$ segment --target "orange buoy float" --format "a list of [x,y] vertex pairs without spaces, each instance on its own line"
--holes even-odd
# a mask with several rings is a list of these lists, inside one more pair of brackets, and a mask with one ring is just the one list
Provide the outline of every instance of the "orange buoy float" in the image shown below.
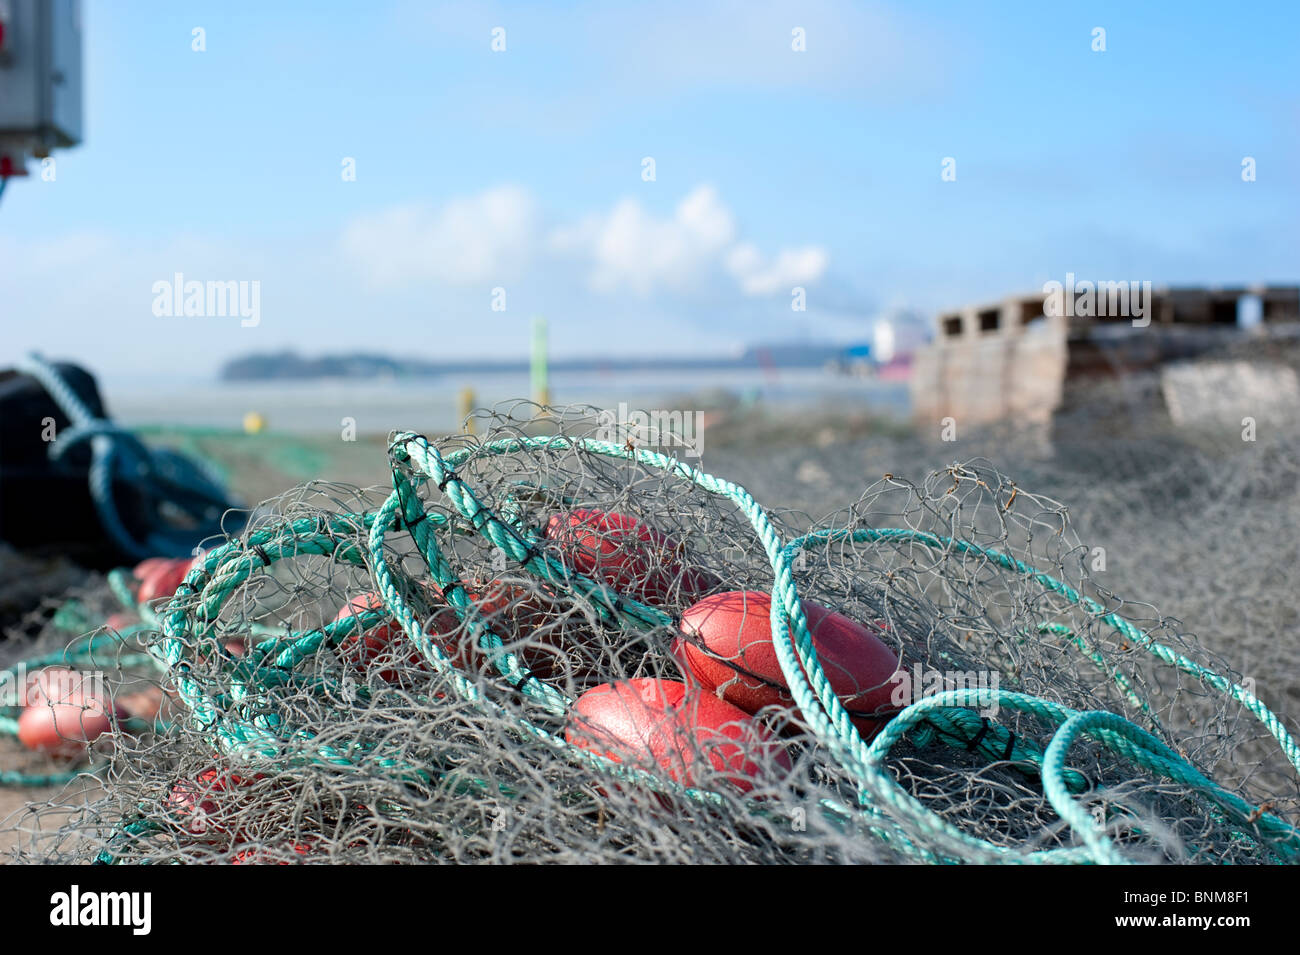
[[572,708],[565,734],[568,743],[618,762],[653,764],[665,776],[687,787],[698,784],[701,759],[742,792],[749,792],[758,784],[789,773],[792,766],[783,746],[762,726],[737,707],[707,692],[691,691],[681,682],[651,678],[639,678],[593,687],[581,695]]
[[[338,645],[341,658],[366,670],[377,664],[391,663],[403,668],[424,668],[424,659],[413,643],[403,658],[394,645],[406,636],[399,622],[395,618],[364,631],[351,634]],[[386,608],[379,593],[369,592],[353,598],[339,611],[334,620],[340,621],[368,610],[382,611]],[[379,671],[379,677],[386,682],[393,683],[399,679],[400,669],[390,666]],[[449,616],[438,615],[439,627],[450,626],[455,614],[448,612]]]
[[[256,848],[243,850],[235,854],[231,861],[231,865],[292,865],[293,861],[279,857],[272,852],[270,848]],[[312,839],[308,839],[303,842],[290,844],[285,848],[300,857],[310,857],[322,853],[320,844]]]
[[49,666],[28,675],[24,688],[24,695],[21,701],[24,705],[31,706],[66,702],[69,695],[86,689],[88,683],[93,683],[93,679],[90,675],[82,673],[65,666]]
[[162,598],[168,598],[174,595],[195,562],[193,558],[150,558],[143,561],[134,568],[133,574],[140,583],[137,596],[140,603],[146,603]]
[[[682,613],[681,628],[685,637],[674,647],[674,655],[700,684],[751,715],[770,705],[794,710],[794,703],[778,661],[770,627],[771,597],[766,593],[754,591],[732,591],[708,596]],[[892,714],[892,696],[897,684],[898,654],[869,629],[847,617],[806,599],[802,604],[817,657],[832,687],[865,739],[873,737]]]
[[[552,679],[566,671],[565,637],[586,642],[587,632],[576,633],[571,625],[562,633],[560,628],[551,625],[563,614],[557,602],[543,593],[523,585],[492,579],[485,583],[471,582],[463,590],[487,627],[500,637],[505,645],[516,652],[533,675],[542,680]],[[457,666],[464,669],[487,664],[469,631],[466,627],[460,631],[454,653],[448,650]],[[428,584],[440,600],[445,600],[442,588]],[[460,623],[454,610],[447,611]],[[453,634],[455,629],[445,629],[444,634]]]
[[[252,804],[252,794],[245,791],[259,780],[265,778],[262,774],[246,777],[227,772],[219,772],[216,768],[205,770],[192,780],[183,780],[173,786],[167,798],[167,806],[171,813],[190,834],[197,836],[223,836],[228,834],[229,821],[241,810]],[[239,833],[229,833],[238,839]]]
[[152,723],[157,719],[163,707],[170,699],[161,687],[151,686],[137,692],[118,695],[115,699],[117,706],[133,718],[147,722]]
[[56,756],[72,758],[84,754],[86,746],[112,730],[115,719],[125,719],[128,714],[105,693],[96,689],[89,675],[63,668],[51,667],[27,680],[26,703],[18,718],[18,739],[28,749]]
[[118,631],[122,631],[141,622],[140,617],[134,613],[128,612],[115,612],[107,617],[104,623],[105,627],[111,630]]
[[680,542],[631,516],[588,508],[553,515],[549,520],[543,536],[561,545],[579,574],[604,582],[615,591],[652,606],[672,601],[677,594],[683,601],[694,600],[718,584],[715,577],[702,569],[685,567],[681,562],[686,550]]

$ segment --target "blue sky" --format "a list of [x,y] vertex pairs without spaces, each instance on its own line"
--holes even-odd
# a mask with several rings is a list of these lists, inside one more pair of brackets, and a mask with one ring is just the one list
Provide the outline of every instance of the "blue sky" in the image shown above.
[[[211,375],[227,356],[287,347],[310,353],[355,349],[420,355],[524,355],[532,315],[549,317],[555,354],[718,353],[756,340],[864,337],[869,317],[889,306],[935,309],[1034,288],[1064,276],[1161,282],[1296,281],[1300,254],[1300,72],[1294,67],[1300,6],[1282,2],[1237,8],[1206,4],[713,3],[593,4],[103,3],[85,3],[85,144],[56,155],[56,180],[15,180],[0,201],[0,297],[6,362],[31,348],[78,359],[115,376]],[[157,317],[152,286],[179,271],[189,280],[260,281],[260,324],[251,328],[227,317]],[[792,286],[807,288],[807,312],[790,310]],[[1256,159],[1257,181],[1241,181],[1244,156]],[[792,28],[806,30],[806,52],[791,50]],[[356,182],[342,181],[343,157],[356,159]],[[943,158],[956,159],[956,181],[941,181]],[[505,28],[506,51],[491,50],[493,27]],[[1092,51],[1093,28],[1106,29],[1106,52]],[[506,289],[506,311],[490,308],[496,287]],[[655,158],[655,182],[642,181],[645,156]],[[193,28],[205,30],[206,51],[192,50]]]

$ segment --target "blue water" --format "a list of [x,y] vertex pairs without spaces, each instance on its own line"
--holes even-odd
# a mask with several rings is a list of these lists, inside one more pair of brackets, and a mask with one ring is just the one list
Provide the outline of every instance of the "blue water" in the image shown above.
[[[449,431],[458,427],[458,395],[463,387],[474,388],[477,408],[528,396],[530,387],[527,373],[497,373],[410,380],[369,381],[347,380],[290,382],[228,383],[209,381],[145,385],[129,379],[100,382],[110,413],[126,426],[161,425],[239,429],[248,412],[262,413],[271,431],[307,434],[339,431],[345,418],[354,418],[358,433],[385,433],[393,429]],[[631,409],[695,410],[689,396],[724,392],[778,409],[831,406],[843,411],[868,410],[885,415],[904,416],[908,410],[907,384],[837,376],[821,369],[801,369],[772,372],[750,369],[722,369],[706,372],[559,372],[552,375],[551,390],[553,404],[582,403],[616,410],[621,401]]]

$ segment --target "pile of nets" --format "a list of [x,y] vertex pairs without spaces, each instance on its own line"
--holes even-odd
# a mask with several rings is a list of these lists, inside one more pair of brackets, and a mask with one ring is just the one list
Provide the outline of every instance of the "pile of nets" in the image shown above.
[[[495,414],[474,434],[434,441],[407,432],[391,438],[392,488],[309,484],[256,511],[242,533],[204,552],[171,598],[143,604],[130,572],[109,575],[115,595],[140,621],[94,629],[39,661],[104,672],[116,695],[142,679],[161,689],[154,714],[109,713],[113,727],[96,740],[77,804],[53,797],[13,824],[29,836],[18,855],[51,862],[331,862],[1291,862],[1300,856],[1300,747],[1239,674],[1149,605],[1121,599],[1096,579],[1094,551],[1077,537],[1064,505],[1024,489],[980,459],[935,471],[918,483],[885,473],[852,504],[823,518],[761,506],[745,489],[679,458],[614,440],[587,413],[549,409],[538,416]],[[684,645],[717,659],[717,650],[681,623],[693,604],[737,592],[762,613],[780,674],[764,677],[746,656],[723,687],[701,687]],[[808,626],[813,604],[852,619],[893,654],[887,705],[863,714],[857,702],[881,686],[843,688],[843,675],[819,659]],[[708,702],[740,686],[768,690],[781,700],[720,728],[707,722]],[[597,720],[584,702],[612,689],[616,713]],[[50,782],[28,765],[5,781]],[[664,702],[654,695],[681,683],[687,692]],[[627,727],[649,711],[659,723]]]

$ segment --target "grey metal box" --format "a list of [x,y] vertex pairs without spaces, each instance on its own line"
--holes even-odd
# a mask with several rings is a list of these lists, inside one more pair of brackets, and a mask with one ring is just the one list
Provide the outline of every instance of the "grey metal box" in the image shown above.
[[40,155],[52,148],[76,145],[82,138],[82,97],[81,0],[0,0],[0,21],[5,33],[0,53],[0,145]]

